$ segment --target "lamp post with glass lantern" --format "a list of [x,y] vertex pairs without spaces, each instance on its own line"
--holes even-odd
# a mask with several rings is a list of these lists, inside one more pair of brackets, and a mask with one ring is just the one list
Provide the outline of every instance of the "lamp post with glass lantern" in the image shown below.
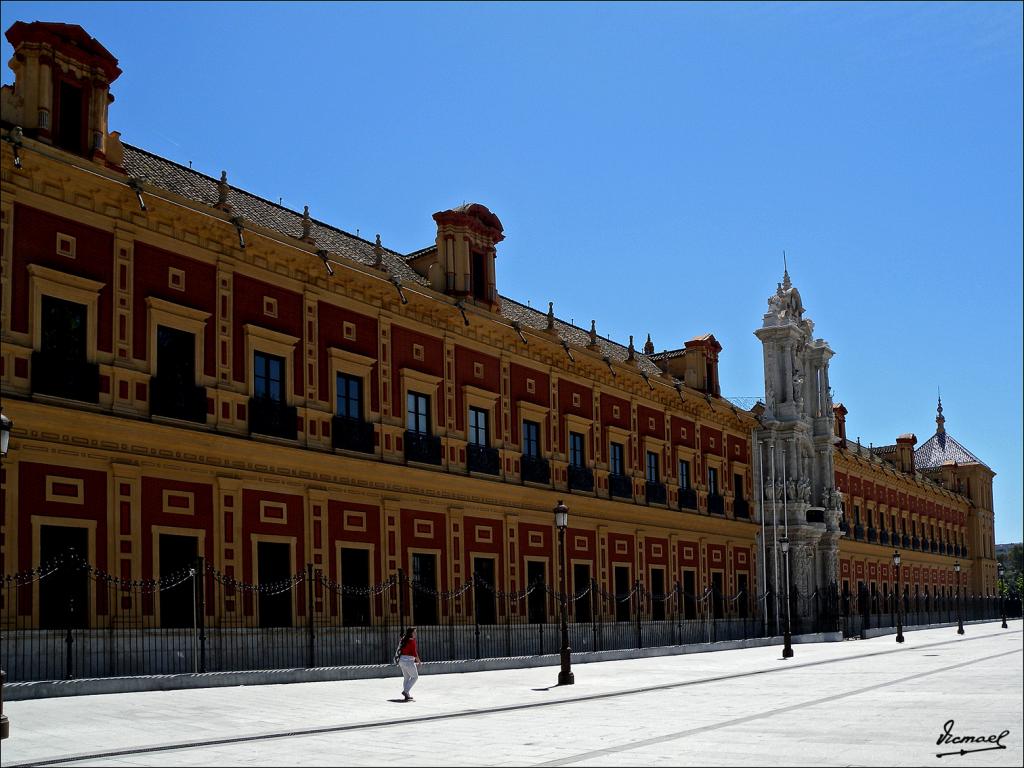
[[[12,420],[0,411],[0,457],[7,457],[10,435],[12,424]],[[9,719],[3,713],[3,683],[5,679],[5,673],[0,668],[0,739],[4,739],[9,737]]]
[[904,642],[901,613],[902,609],[902,604],[900,586],[900,570],[901,558],[898,550],[894,550],[892,560],[895,571],[896,591],[895,597],[897,602],[896,611],[896,621],[897,625],[896,642],[900,644]]
[[998,578],[997,587],[999,591],[1000,603],[1000,610],[1002,621],[1001,628],[1008,629],[1007,623],[1005,605],[1005,586],[1004,582],[1005,568],[1003,562],[997,562],[997,570]]
[[964,634],[961,611],[960,590],[960,576],[961,566],[959,560],[956,560],[954,564],[954,570],[956,574],[956,591],[957,617],[958,625],[957,634]]
[[561,617],[561,666],[558,678],[558,685],[574,685],[574,676],[571,670],[571,664],[567,622],[567,589],[566,566],[565,535],[568,519],[568,508],[560,499],[554,510],[555,525],[558,531],[560,566],[560,586],[561,595],[560,599]]
[[791,643],[791,618],[790,613],[789,576],[789,542],[788,537],[783,536],[779,541],[784,557],[786,590],[785,588],[786,611],[786,621],[784,635],[784,648],[782,654],[783,658],[786,659],[793,657],[794,653]]

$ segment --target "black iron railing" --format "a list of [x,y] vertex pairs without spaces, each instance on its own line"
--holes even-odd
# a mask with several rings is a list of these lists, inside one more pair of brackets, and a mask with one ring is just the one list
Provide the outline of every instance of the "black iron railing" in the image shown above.
[[297,409],[283,402],[263,397],[254,397],[249,399],[249,423],[250,433],[295,440],[297,437]]
[[175,380],[156,376],[150,378],[150,411],[151,415],[191,421],[199,423],[206,423],[208,406],[205,388],[192,385],[183,386]]
[[738,519],[750,519],[750,509],[748,501],[742,498],[736,498],[733,503],[734,517]]
[[548,460],[542,457],[523,454],[520,460],[521,479],[524,481],[545,484],[550,484],[550,466]]
[[920,540],[916,535],[911,538],[911,545],[912,549],[916,550],[920,549]]
[[471,472],[477,472],[495,475],[500,474],[500,459],[498,449],[486,446],[472,444],[468,444],[466,449],[467,453],[467,469]]
[[336,449],[350,450],[365,453],[376,453],[374,424],[363,420],[344,416],[334,416],[331,423],[332,431],[332,446]]
[[698,510],[698,498],[696,490],[691,487],[681,488],[679,490],[679,505],[680,509]]
[[36,351],[31,355],[31,379],[33,393],[47,395],[85,402],[99,403],[99,369],[98,364],[85,361],[76,361],[55,353]]
[[608,478],[610,496],[614,498],[624,498],[633,499],[633,485],[632,480],[629,476],[614,474],[610,474]]
[[879,533],[879,543],[883,545],[889,545],[889,532],[885,529],[881,529]]
[[867,530],[867,540],[869,543],[873,543],[877,542],[878,538],[878,533],[877,529],[870,525]]
[[725,515],[725,508],[724,497],[719,494],[708,494],[708,511],[710,514],[721,515]]
[[857,540],[864,540],[865,536],[865,530],[863,525],[859,522],[854,524],[854,538]]
[[440,465],[442,461],[441,440],[439,436],[406,430],[404,434],[404,449],[406,460],[411,461]]
[[593,473],[592,470],[586,467],[569,465],[568,470],[568,486],[570,490],[592,491],[594,483]]
[[645,484],[645,497],[648,504],[665,504],[667,499],[667,493],[665,484],[648,481]]
[[[909,535],[904,533],[901,537],[902,547],[905,548],[910,548],[910,539]],[[894,542],[895,544],[895,539]]]

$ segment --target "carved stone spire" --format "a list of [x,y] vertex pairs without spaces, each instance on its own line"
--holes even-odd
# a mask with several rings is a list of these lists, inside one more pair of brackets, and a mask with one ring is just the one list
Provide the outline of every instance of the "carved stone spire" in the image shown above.
[[655,350],[650,334],[648,333],[646,342],[644,346],[643,351],[645,355],[654,355]]
[[595,349],[598,347],[596,327],[596,323],[593,319],[589,333],[590,340],[587,346],[590,349]]
[[784,253],[784,276],[782,285],[784,290],[789,290],[792,286],[790,278],[788,274],[788,263],[787,265],[785,250]]
[[546,330],[550,332],[554,332],[555,328],[554,324],[555,318],[553,310],[553,302],[549,302],[549,308],[547,314],[547,321]]
[[635,355],[634,338],[631,334],[629,338],[629,343],[627,351],[627,361],[635,361]]
[[376,237],[374,248],[374,266],[379,269],[383,268],[383,263],[381,239],[379,232]]

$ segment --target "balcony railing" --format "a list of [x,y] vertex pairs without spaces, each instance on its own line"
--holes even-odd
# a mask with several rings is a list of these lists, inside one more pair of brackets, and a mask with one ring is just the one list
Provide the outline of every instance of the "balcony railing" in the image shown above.
[[569,465],[568,470],[568,485],[570,490],[592,491],[594,480],[592,470],[586,467]]
[[477,472],[495,475],[500,474],[500,461],[498,449],[481,445],[467,444],[467,469],[471,472]]
[[249,423],[250,433],[277,437],[294,440],[297,436],[297,408],[282,402],[262,397],[254,397],[249,399]]
[[679,509],[686,509],[697,510],[698,506],[698,501],[697,492],[692,487],[682,488],[679,489]]
[[912,549],[916,550],[920,549],[920,540],[916,535],[911,538],[911,545]]
[[667,499],[667,493],[665,483],[660,483],[648,481],[645,484],[645,497],[648,504],[654,503],[657,504],[665,504]]
[[905,549],[910,547],[910,539],[909,535],[904,533],[901,538],[902,546]]
[[734,516],[739,519],[750,519],[750,509],[748,501],[742,498],[736,498],[733,503],[734,511]]
[[930,543],[931,553],[939,553],[939,542],[933,539]]
[[869,526],[867,530],[867,540],[869,543],[873,543],[877,542],[877,530],[873,526]]
[[807,510],[806,517],[808,523],[825,523],[824,514],[824,510],[820,508],[812,508]]
[[521,479],[525,481],[544,484],[550,484],[550,468],[548,460],[538,456],[532,456],[524,453],[521,457]]
[[610,474],[608,479],[610,496],[616,498],[627,498],[632,500],[633,496],[633,488],[632,479],[626,475]]
[[350,450],[366,453],[375,453],[375,434],[374,423],[346,416],[333,416],[332,421],[332,446],[336,449]]
[[725,510],[724,497],[719,494],[714,494],[712,493],[708,495],[708,511],[710,514],[721,515],[725,515]]
[[889,545],[889,534],[887,529],[882,529],[879,534],[879,543],[883,545]]
[[865,530],[863,525],[857,522],[854,527],[854,536],[855,540],[864,540],[865,536]]
[[840,531],[844,534],[849,533],[849,526],[844,516],[843,518],[840,519],[839,526]]
[[191,421],[199,423],[206,423],[207,411],[206,391],[204,387],[190,386],[182,386],[180,382],[157,376],[150,378],[150,411],[151,415]]
[[404,449],[406,460],[411,461],[440,465],[442,461],[441,440],[439,436],[423,433],[414,432],[406,430],[404,434]]
[[97,363],[71,360],[60,354],[48,352],[32,352],[31,363],[32,389],[34,393],[93,403],[99,403],[99,373]]
[[920,547],[923,552],[930,552],[930,542],[928,538],[922,536],[920,543]]
[[968,547],[964,544],[961,548],[961,556],[965,558],[969,557],[968,556]]

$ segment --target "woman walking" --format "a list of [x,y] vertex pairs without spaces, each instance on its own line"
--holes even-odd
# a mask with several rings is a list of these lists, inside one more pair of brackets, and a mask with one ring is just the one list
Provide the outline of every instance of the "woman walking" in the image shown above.
[[396,653],[404,678],[404,682],[402,694],[405,701],[413,701],[410,691],[418,678],[417,666],[421,663],[418,653],[415,627],[408,627],[402,637]]

